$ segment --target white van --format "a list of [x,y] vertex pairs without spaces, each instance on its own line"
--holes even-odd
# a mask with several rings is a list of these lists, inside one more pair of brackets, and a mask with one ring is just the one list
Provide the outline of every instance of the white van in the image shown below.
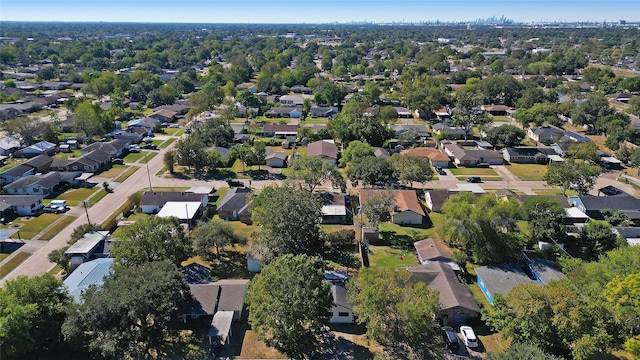
[[53,200],[44,208],[45,212],[60,213],[65,212],[67,209],[67,205],[66,200]]

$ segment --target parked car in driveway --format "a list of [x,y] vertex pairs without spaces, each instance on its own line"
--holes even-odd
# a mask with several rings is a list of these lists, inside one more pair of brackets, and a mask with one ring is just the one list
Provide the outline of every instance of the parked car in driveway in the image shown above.
[[481,183],[482,181],[480,177],[474,176],[472,177],[468,177],[466,181],[470,183]]
[[460,327],[460,331],[462,338],[463,342],[467,347],[474,348],[478,346],[478,343],[477,338],[473,329],[469,326],[462,326]]
[[443,339],[447,347],[451,350],[455,350],[459,349],[460,343],[460,342],[453,328],[449,326],[446,326],[441,328]]

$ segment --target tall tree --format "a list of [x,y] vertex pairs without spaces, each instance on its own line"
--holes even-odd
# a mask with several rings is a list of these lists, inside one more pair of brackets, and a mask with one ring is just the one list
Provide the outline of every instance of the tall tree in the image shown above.
[[377,228],[380,223],[384,221],[388,221],[390,218],[390,213],[396,205],[394,196],[392,190],[386,190],[377,195],[367,198],[366,203],[362,204],[360,210],[372,227]]
[[310,253],[322,245],[320,237],[321,203],[319,199],[306,193],[289,186],[268,186],[263,189],[253,202],[252,219],[262,228],[261,241],[269,250],[271,256],[276,257],[286,254],[303,254]]
[[215,248],[215,257],[219,259],[221,251],[225,246],[236,245],[236,244],[241,245],[246,243],[246,239],[236,234],[232,226],[228,222],[217,219],[213,219],[207,222],[201,223],[196,227],[191,235],[194,243],[194,247],[197,254],[206,260],[213,260],[214,258],[212,249]]
[[290,255],[284,255],[262,269],[261,273],[249,283],[246,302],[249,308],[249,322],[260,340],[293,358],[308,358],[311,353],[318,350],[323,336],[328,333],[329,312],[333,304],[333,297],[321,271],[316,268],[313,260],[303,255],[294,256]]
[[462,88],[456,94],[456,112],[452,118],[452,125],[463,127],[465,131],[465,140],[467,140],[467,135],[474,126],[480,126],[491,122],[484,112],[478,111],[477,107],[482,104],[482,99],[474,88]]
[[396,153],[390,158],[394,173],[395,178],[401,182],[405,182],[412,187],[414,182],[418,182],[422,184],[433,179],[435,173],[431,165],[431,161],[427,157],[411,155],[404,155]]
[[367,156],[354,159],[347,169],[347,176],[353,185],[353,186],[357,186],[361,181],[364,186],[371,186],[384,183],[391,179],[394,170],[389,160],[372,156]]
[[291,163],[289,167],[291,171],[287,179],[288,182],[296,185],[312,193],[316,187],[322,185],[323,182],[330,182],[333,187],[342,190],[346,190],[346,183],[340,171],[333,165],[316,156],[302,156]]
[[19,136],[23,144],[27,146],[34,144],[39,137],[43,134],[46,125],[39,119],[32,117],[27,117],[25,118],[20,118],[8,120],[4,122],[4,129],[9,136]]
[[487,136],[486,136],[485,140],[497,147],[511,147],[519,145],[521,141],[525,138],[525,132],[521,129],[513,125],[508,124],[504,124],[499,126],[490,128],[486,132]]
[[176,334],[172,332],[188,299],[189,289],[182,275],[176,266],[166,261],[157,261],[128,267],[117,267],[113,274],[106,278],[102,288],[92,287],[83,294],[84,303],[69,308],[68,316],[63,326],[63,334],[68,341],[84,345],[91,351],[105,358],[170,358],[174,355],[170,353]]
[[575,188],[578,193],[583,195],[592,189],[596,180],[602,171],[599,166],[590,164],[581,160],[568,159],[564,161],[551,163],[548,168],[547,172],[542,179],[549,185],[554,186],[558,186],[562,189],[562,194],[566,196],[566,192],[570,187]]
[[617,235],[612,230],[611,225],[603,222],[588,222],[581,230],[580,237],[581,241],[586,245],[591,253],[596,256],[602,255],[606,252],[615,249],[617,246]]
[[75,114],[74,127],[78,130],[84,132],[87,137],[90,138],[94,135],[101,133],[102,127],[99,110],[89,101],[87,100],[78,105],[75,109],[74,114]]
[[126,265],[137,265],[149,262],[166,260],[178,266],[180,263],[189,258],[192,252],[190,240],[185,236],[184,231],[178,219],[174,217],[162,218],[155,216],[150,216],[137,221],[133,224],[123,229],[122,234],[114,244],[111,254],[117,261]]
[[339,162],[340,166],[345,166],[354,159],[367,156],[373,156],[374,152],[373,148],[368,144],[358,140],[355,140],[350,142],[345,150],[344,150]]
[[438,294],[422,282],[415,281],[407,270],[388,267],[374,267],[363,269],[349,281],[347,297],[349,302],[353,307],[353,311],[358,323],[367,325],[367,335],[384,346],[386,351],[394,358],[415,359],[438,357],[441,353],[440,341],[437,335],[437,314],[440,308]]
[[560,242],[564,239],[566,232],[563,222],[565,211],[558,200],[542,196],[536,196],[526,200],[524,204],[524,210],[525,218],[528,222],[531,242],[535,243],[539,241],[554,242]]
[[60,280],[55,279],[53,275],[46,273],[37,277],[29,278],[22,276],[6,282],[4,289],[0,289],[0,341],[2,345],[0,349],[0,357],[7,359],[17,359],[36,358],[44,353],[59,341],[62,325],[65,319],[65,310],[70,300]]

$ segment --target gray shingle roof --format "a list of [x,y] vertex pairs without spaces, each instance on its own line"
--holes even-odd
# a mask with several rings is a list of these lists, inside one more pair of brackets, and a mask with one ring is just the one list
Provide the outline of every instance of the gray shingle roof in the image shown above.
[[460,307],[480,313],[480,309],[467,286],[459,282],[453,270],[447,264],[440,262],[433,262],[417,267],[409,267],[407,269],[415,280],[423,282],[431,288],[439,292],[440,303],[442,304],[443,310],[451,308]]
[[511,289],[523,283],[528,283],[540,285],[542,284],[530,279],[523,271],[518,268],[503,264],[494,265],[479,267],[475,269],[477,276],[481,278],[487,289],[493,297],[496,294],[501,294],[505,296],[511,291]]

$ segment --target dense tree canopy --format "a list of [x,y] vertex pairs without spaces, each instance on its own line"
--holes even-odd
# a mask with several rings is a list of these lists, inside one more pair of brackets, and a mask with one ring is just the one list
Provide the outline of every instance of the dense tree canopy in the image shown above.
[[215,257],[219,258],[221,251],[225,246],[240,245],[245,244],[247,240],[236,233],[230,223],[219,219],[211,219],[210,221],[199,223],[194,230],[191,235],[196,253],[203,258],[207,260],[214,260],[214,255],[213,250],[215,247]]
[[586,194],[594,187],[596,179],[600,175],[602,170],[599,166],[590,164],[581,160],[568,159],[561,162],[553,162],[548,167],[547,172],[542,179],[549,185],[558,186],[561,188],[563,195],[566,195],[566,191],[570,188],[574,189],[580,194]]
[[289,168],[290,172],[287,182],[310,192],[314,191],[316,187],[322,185],[323,181],[331,184],[333,188],[338,189],[342,191],[346,190],[346,183],[340,171],[333,165],[317,156],[302,156],[291,163]]
[[347,176],[353,185],[356,186],[361,183],[365,186],[372,186],[378,184],[383,184],[390,180],[394,172],[393,166],[389,160],[372,156],[367,156],[354,159],[347,169]]
[[421,359],[436,356],[441,352],[439,336],[437,334],[437,314],[439,310],[439,298],[437,293],[430,289],[425,283],[414,280],[408,271],[389,267],[373,267],[363,269],[349,281],[347,295],[349,303],[353,305],[353,311],[356,316],[357,322],[367,326],[367,335],[384,346],[386,351],[394,358]]
[[273,258],[286,254],[305,254],[310,253],[322,245],[320,237],[321,205],[320,199],[289,186],[268,186],[263,189],[253,202],[252,219],[262,229],[260,242],[266,246]]
[[309,358],[312,352],[319,349],[322,337],[328,333],[329,315],[333,302],[328,282],[324,281],[324,277],[321,271],[315,267],[312,259],[304,255],[284,255],[262,269],[261,273],[252,280],[249,284],[246,301],[249,308],[249,321],[253,329],[267,345],[274,347],[289,356],[295,358]]

